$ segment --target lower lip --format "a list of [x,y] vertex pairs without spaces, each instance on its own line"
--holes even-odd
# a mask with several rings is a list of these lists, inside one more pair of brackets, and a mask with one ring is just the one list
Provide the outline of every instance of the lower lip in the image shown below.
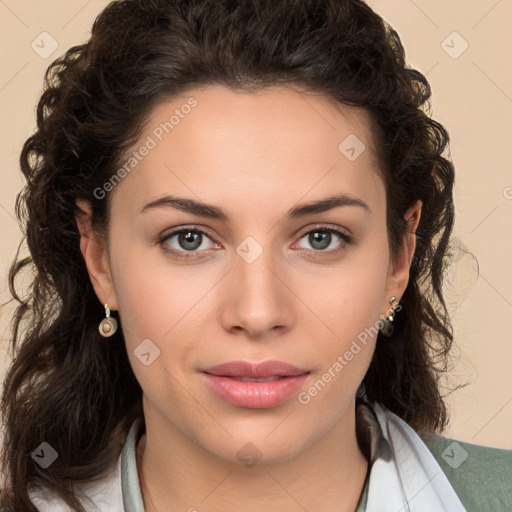
[[248,381],[239,381],[229,377],[212,375],[202,372],[208,386],[215,394],[234,405],[241,407],[257,409],[274,407],[287,399],[301,388],[309,374],[307,373],[295,376],[285,377],[272,381],[264,382]]

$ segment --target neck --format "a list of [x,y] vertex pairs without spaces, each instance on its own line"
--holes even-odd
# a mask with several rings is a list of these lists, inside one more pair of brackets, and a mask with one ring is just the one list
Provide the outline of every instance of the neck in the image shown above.
[[355,512],[363,489],[368,467],[368,462],[358,447],[355,431],[355,415],[353,411],[349,418],[342,418],[321,438],[294,457],[281,462],[248,466],[221,459],[199,446],[167,422],[164,429],[156,429],[151,422],[146,422],[146,432],[140,440],[137,449],[137,463],[142,495],[146,512],[172,512],[176,511],[203,512],[226,512],[242,510],[249,512],[293,510],[301,510],[329,512]]

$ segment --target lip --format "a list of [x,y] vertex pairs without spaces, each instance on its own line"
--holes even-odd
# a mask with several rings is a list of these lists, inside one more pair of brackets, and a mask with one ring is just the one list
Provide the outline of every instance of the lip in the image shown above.
[[285,362],[275,360],[271,360],[258,363],[253,363],[241,360],[225,363],[207,368],[202,371],[212,375],[231,377],[243,377],[264,378],[273,376],[286,377],[301,375],[309,371]]
[[[309,374],[309,371],[281,361],[267,361],[260,363],[253,363],[245,361],[233,361],[204,369],[201,372],[209,389],[218,396],[236,406],[255,409],[262,408],[271,408],[283,402],[301,388]],[[268,379],[273,377],[277,379],[264,382],[236,380],[241,378]]]

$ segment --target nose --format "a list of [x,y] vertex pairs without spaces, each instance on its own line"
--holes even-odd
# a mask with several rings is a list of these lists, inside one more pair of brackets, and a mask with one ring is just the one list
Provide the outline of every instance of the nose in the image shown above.
[[265,249],[254,259],[245,257],[242,251],[234,256],[234,267],[225,283],[225,299],[221,316],[224,329],[231,332],[242,331],[252,339],[260,339],[267,336],[274,336],[287,330],[291,327],[293,319],[293,302],[294,296],[286,282],[287,276],[283,265],[277,263],[270,249]]

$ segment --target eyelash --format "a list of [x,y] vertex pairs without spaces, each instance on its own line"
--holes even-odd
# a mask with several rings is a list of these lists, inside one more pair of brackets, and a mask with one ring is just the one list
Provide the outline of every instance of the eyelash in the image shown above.
[[[165,242],[174,236],[184,232],[200,233],[211,239],[210,235],[202,229],[195,227],[184,227],[166,234],[158,238],[157,242],[166,253],[169,253],[181,258],[186,259],[201,257],[196,254],[203,251],[179,251],[171,248]],[[329,226],[321,225],[313,228],[301,234],[298,240],[300,240],[311,233],[320,232],[326,232],[333,233],[339,237],[343,243],[336,249],[328,251],[311,249],[310,251],[320,254],[334,255],[344,250],[346,245],[352,244],[352,236]],[[299,250],[294,252],[298,254]]]

